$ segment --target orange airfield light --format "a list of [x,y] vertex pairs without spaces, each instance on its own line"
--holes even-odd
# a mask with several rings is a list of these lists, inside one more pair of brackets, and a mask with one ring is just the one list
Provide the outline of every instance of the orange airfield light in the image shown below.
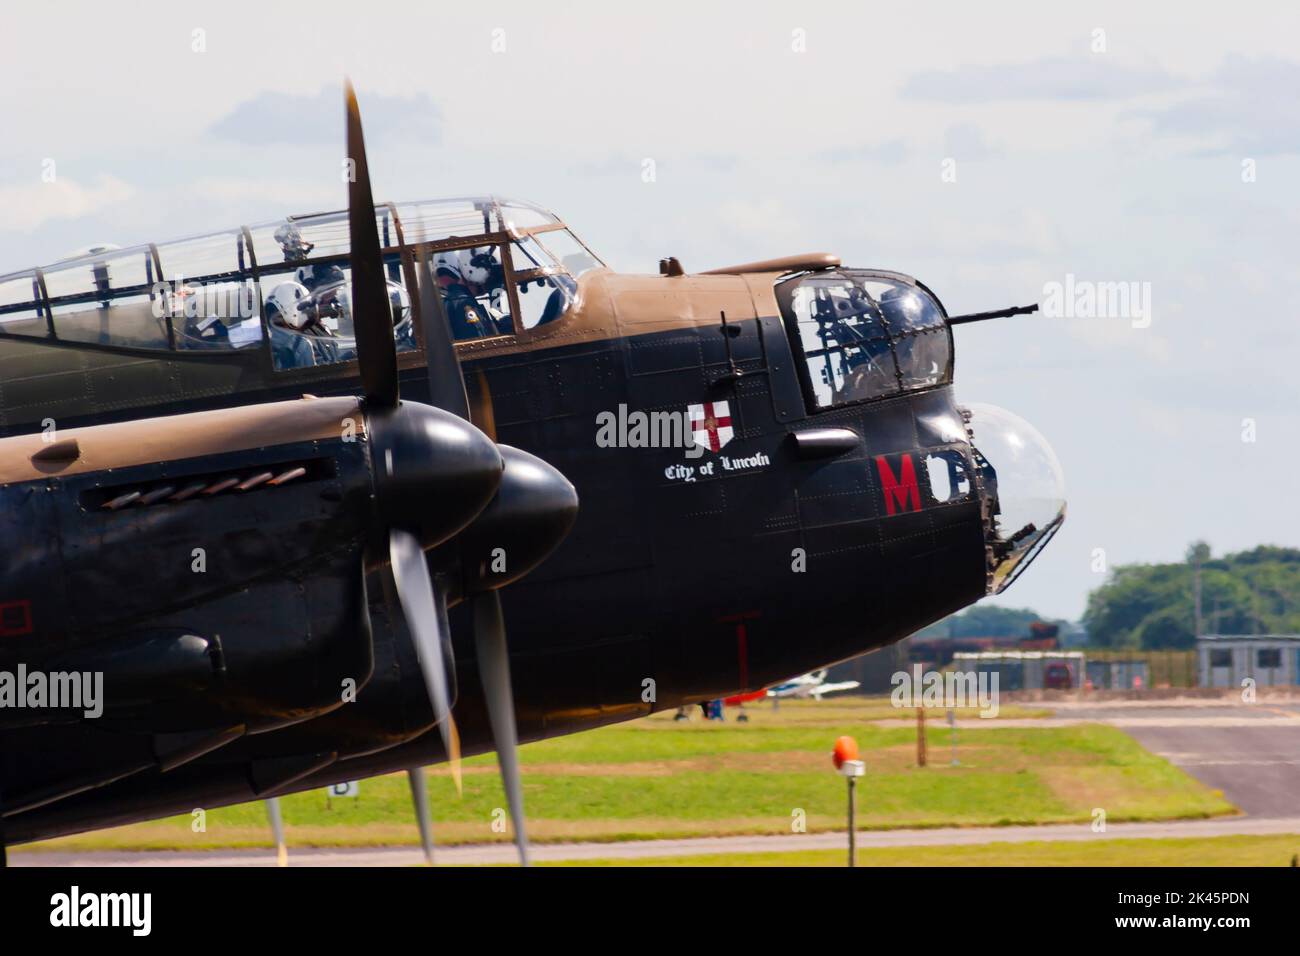
[[838,738],[835,743],[832,756],[836,770],[842,770],[845,761],[855,761],[859,759],[859,752],[857,742],[852,736],[845,735]]

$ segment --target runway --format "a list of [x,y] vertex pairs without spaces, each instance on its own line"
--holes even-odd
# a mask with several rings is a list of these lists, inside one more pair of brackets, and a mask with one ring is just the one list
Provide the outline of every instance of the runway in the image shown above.
[[[1234,698],[1044,703],[1055,711],[1053,717],[1037,719],[1021,718],[992,721],[970,718],[956,721],[959,729],[1059,727],[1101,722],[1124,730],[1150,751],[1170,761],[1210,788],[1221,790],[1229,801],[1251,816],[1278,818],[1300,815],[1300,700],[1281,698],[1246,704]],[[911,726],[911,720],[877,722],[883,725]]]
[[[1300,817],[1272,819],[1236,817],[1211,820],[1112,824],[1102,833],[1094,832],[1087,823],[1061,825],[870,831],[860,831],[856,843],[861,848],[900,848],[912,846],[963,846],[980,844],[1176,837],[1182,838],[1242,835],[1300,834]],[[838,849],[845,847],[845,832],[778,836],[745,836],[668,840],[534,845],[531,850],[535,862],[607,859],[640,859],[728,853],[759,853]],[[277,865],[273,850],[237,850],[198,852],[149,851],[59,852],[17,850],[10,852],[10,866],[200,866],[225,867]],[[410,866],[424,863],[421,851],[410,846],[350,849],[301,849],[289,851],[289,866]],[[515,863],[517,859],[513,846],[506,844],[456,846],[436,849],[435,862],[439,865],[483,865]]]
[[1300,814],[1300,701],[1237,703],[1213,707],[1184,705],[1161,708],[1124,706],[1071,708],[1072,715],[1118,725],[1149,750],[1180,767],[1207,786],[1222,791],[1227,799],[1249,816],[1282,817]]

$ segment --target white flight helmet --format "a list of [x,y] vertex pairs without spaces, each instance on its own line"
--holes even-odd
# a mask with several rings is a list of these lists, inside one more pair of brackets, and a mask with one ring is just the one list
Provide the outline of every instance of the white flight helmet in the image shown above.
[[266,308],[269,319],[274,320],[278,319],[281,324],[294,331],[301,331],[311,322],[311,297],[305,286],[298,282],[288,281],[277,285],[266,299]]
[[489,247],[477,247],[461,250],[461,274],[467,282],[483,287],[487,287],[495,271],[498,261],[494,252]]
[[433,267],[436,275],[441,274],[447,274],[459,282],[464,280],[461,267],[461,251],[451,251],[442,251],[436,254],[433,259]]

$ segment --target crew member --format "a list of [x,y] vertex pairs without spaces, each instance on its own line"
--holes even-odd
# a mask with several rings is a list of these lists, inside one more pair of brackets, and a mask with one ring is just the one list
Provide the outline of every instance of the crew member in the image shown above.
[[271,343],[274,367],[278,369],[286,369],[313,366],[317,364],[317,354],[305,330],[315,322],[314,303],[305,287],[298,282],[288,281],[277,286],[266,299],[265,308],[271,335]]
[[461,272],[465,282],[475,296],[487,299],[486,309],[494,327],[494,334],[511,334],[513,330],[505,284],[504,269],[493,247],[477,247],[461,251]]
[[[346,278],[341,268],[336,264],[325,264],[305,263],[296,269],[295,279],[309,291],[313,293],[320,289],[343,283]],[[298,227],[289,221],[280,226],[274,234],[274,238],[281,248],[286,262],[299,262],[305,259],[314,248],[314,244],[304,240]]]
[[463,271],[464,260],[460,251],[450,251],[437,254],[434,259],[435,276],[444,296],[444,307],[454,340],[489,337],[496,334],[495,323],[480,304],[465,279]]

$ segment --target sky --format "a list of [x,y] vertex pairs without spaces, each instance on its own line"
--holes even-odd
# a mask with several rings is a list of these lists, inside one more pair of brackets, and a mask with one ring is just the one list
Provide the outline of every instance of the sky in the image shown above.
[[1050,290],[1134,283],[1134,304],[1120,316],[1073,308],[957,328],[955,386],[958,401],[998,404],[1027,418],[1053,445],[1065,475],[1069,514],[1063,530],[999,602],[1073,620],[1114,565],[1179,560],[1192,540],[1205,539],[1218,554],[1269,543],[1300,548],[1300,381],[1300,228],[1300,7],[1276,3],[904,4],[824,3],[388,3],[367,8],[353,4],[171,3],[22,5],[8,10],[0,44],[0,274],[49,261],[93,243],[155,241],[343,205],[340,82],[348,74],[359,89],[377,198],[400,201],[488,192],[529,199],[555,210],[616,270],[653,273],[661,256],[677,255],[689,271],[810,250],[837,252],[849,266],[893,268],[922,279],[954,314],[1047,300]]

